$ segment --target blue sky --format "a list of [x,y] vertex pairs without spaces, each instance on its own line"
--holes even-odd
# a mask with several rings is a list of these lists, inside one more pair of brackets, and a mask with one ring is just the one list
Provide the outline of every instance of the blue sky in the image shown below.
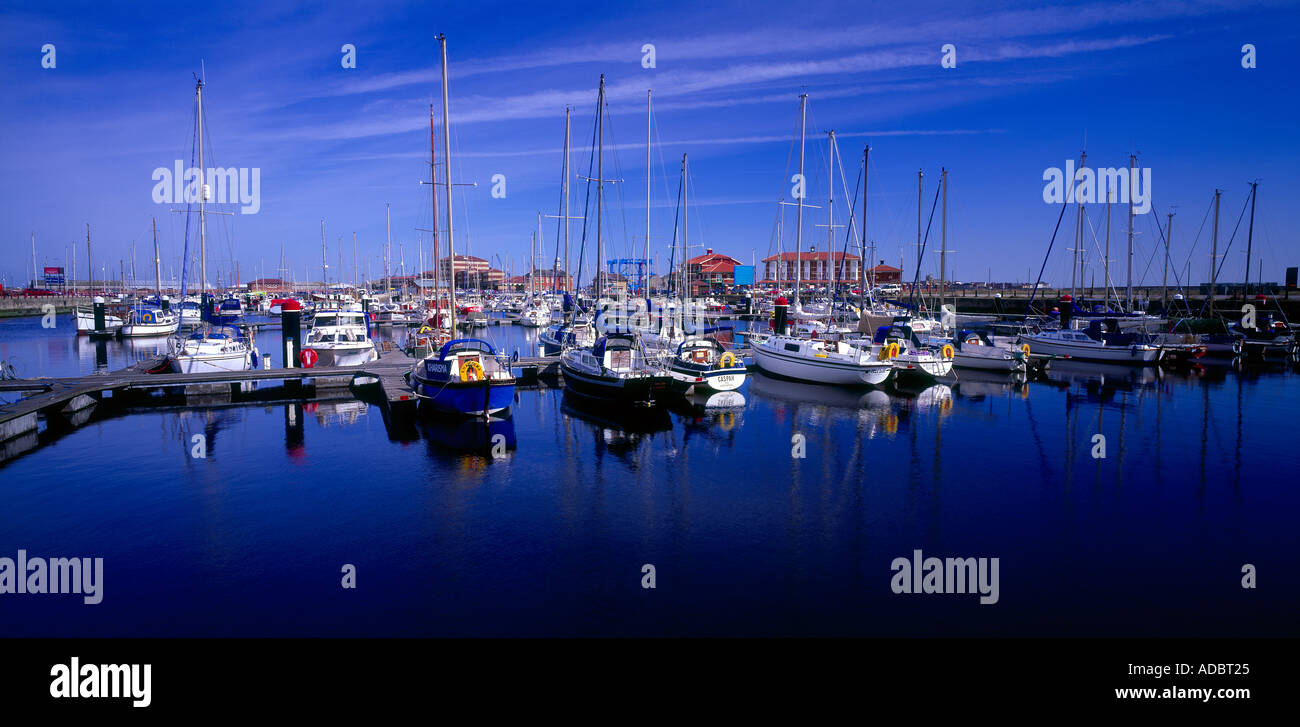
[[[320,278],[322,217],[333,279],[342,245],[344,277],[352,277],[352,233],[356,232],[362,271],[379,276],[386,204],[391,204],[394,258],[401,242],[408,269],[415,269],[418,231],[431,225],[428,186],[429,104],[439,96],[436,33],[449,36],[453,181],[478,181],[455,192],[457,248],[521,271],[539,214],[558,213],[564,107],[573,107],[574,174],[586,172],[598,77],[608,82],[607,176],[623,179],[608,194],[606,237],[611,256],[638,253],[645,233],[645,91],[655,92],[650,237],[663,270],[671,237],[681,154],[691,156],[691,252],[706,246],[747,261],[777,252],[778,199],[789,192],[799,93],[809,93],[807,177],[805,244],[825,248],[827,130],[836,130],[852,197],[864,144],[872,144],[867,230],[880,258],[914,271],[917,169],[924,169],[927,216],[941,166],[949,168],[949,270],[956,279],[1022,280],[1036,276],[1061,208],[1043,202],[1043,172],[1087,150],[1090,167],[1126,167],[1130,150],[1153,172],[1153,214],[1136,219],[1135,282],[1160,282],[1154,222],[1175,206],[1173,264],[1196,281],[1208,278],[1210,221],[1202,223],[1216,187],[1222,189],[1221,246],[1232,232],[1252,179],[1260,182],[1254,258],[1263,259],[1265,280],[1282,280],[1284,266],[1300,264],[1297,153],[1297,4],[1288,2],[790,3],[749,0],[743,2],[511,3],[136,3],[114,10],[101,3],[5,3],[0,11],[0,231],[5,247],[0,266],[7,284],[27,280],[33,231],[40,264],[64,264],[74,243],[83,271],[86,223],[90,223],[97,261],[117,269],[135,240],[140,278],[149,278],[150,217],[157,216],[165,268],[179,266],[184,218],[152,200],[153,170],[191,156],[194,73],[206,67],[205,102],[213,165],[261,169],[261,210],[210,220],[209,277],[239,261],[243,278],[276,274],[282,241],[296,278]],[[1070,210],[1045,271],[1048,281],[1069,284],[1074,210]],[[1126,213],[1116,205],[1111,221],[1113,272],[1122,286]],[[1089,259],[1100,260],[1105,231],[1104,205],[1089,206]],[[1223,265],[1222,277],[1239,281],[1244,271],[1245,222]],[[546,260],[555,255],[556,222],[546,219],[541,231]],[[356,69],[340,67],[345,42],[357,47]],[[1257,68],[1242,69],[1242,45],[1256,46]],[[44,43],[55,44],[57,68],[41,68]],[[940,67],[943,44],[956,46],[956,68]],[[506,176],[506,198],[490,196],[494,174]],[[793,249],[794,215],[788,210],[781,237]],[[656,68],[643,69],[641,48],[654,43]],[[584,186],[574,181],[572,214],[581,214]],[[837,224],[847,213],[843,193],[836,193]],[[927,258],[921,273],[937,273],[937,258]]]

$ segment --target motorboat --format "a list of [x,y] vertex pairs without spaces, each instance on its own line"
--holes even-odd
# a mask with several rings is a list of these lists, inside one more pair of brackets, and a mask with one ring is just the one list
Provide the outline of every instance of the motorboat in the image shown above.
[[464,338],[449,341],[441,346],[437,353],[419,360],[413,367],[408,380],[413,391],[420,399],[439,411],[471,416],[486,416],[505,410],[514,402],[515,380],[508,359],[498,355],[490,343],[480,339]]
[[375,361],[379,357],[374,344],[369,335],[365,314],[358,310],[348,310],[345,305],[335,308],[324,308],[317,311],[313,318],[311,328],[303,343],[303,348],[313,350],[316,355],[314,366],[358,366]]

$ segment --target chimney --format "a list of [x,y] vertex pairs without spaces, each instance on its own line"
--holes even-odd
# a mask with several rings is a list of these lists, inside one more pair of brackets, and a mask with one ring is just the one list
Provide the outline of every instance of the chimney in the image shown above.
[[713,253],[713,249],[711,248],[707,248],[706,251],[706,255],[712,255]]

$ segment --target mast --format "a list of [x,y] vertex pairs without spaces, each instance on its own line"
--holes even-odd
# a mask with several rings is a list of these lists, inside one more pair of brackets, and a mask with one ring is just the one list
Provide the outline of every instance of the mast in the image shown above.
[[34,239],[34,231],[31,235],[32,265],[32,279],[34,285],[38,279],[36,251]]
[[449,121],[446,38],[444,34],[439,34],[438,38],[441,54],[441,82],[443,122],[444,170],[445,184],[445,194],[448,235],[449,279],[450,299],[450,319],[452,331],[456,328],[455,263],[452,204],[452,191],[451,168],[449,152]]
[[153,243],[155,262],[155,268],[156,290],[159,296],[159,302],[161,306],[161,284],[160,259],[158,247],[157,237],[156,216],[153,220]]
[[[1243,298],[1249,294],[1249,277],[1251,262],[1253,239],[1253,223],[1257,190],[1257,182],[1251,182],[1251,209],[1248,230],[1248,243],[1246,263],[1245,285],[1243,289]],[[1262,273],[1262,262],[1260,269]]]
[[1175,214],[1171,211],[1168,215],[1165,242],[1165,254],[1164,269],[1162,279],[1162,313],[1167,313],[1167,281],[1170,258],[1170,247],[1172,243],[1172,221]]
[[90,227],[88,222],[87,224],[87,238],[86,236],[87,252],[88,284],[87,294],[93,296],[93,267],[91,253],[91,248]]
[[199,198],[198,202],[199,212],[200,252],[201,273],[200,290],[200,302],[204,317],[208,315],[206,292],[206,250],[205,211],[204,206],[207,190],[205,182],[205,176],[203,156],[203,124],[202,89],[204,82],[199,78],[196,82],[197,117],[198,144]]
[[386,241],[384,254],[385,268],[385,294],[391,295],[391,205],[386,202]]
[[1106,234],[1104,258],[1103,262],[1104,276],[1104,298],[1107,309],[1109,304],[1110,284],[1109,266],[1110,260],[1110,249],[1111,209],[1111,203],[1108,196],[1106,211]]
[[327,253],[324,232],[324,220],[322,217],[321,224],[322,262],[322,283],[325,300],[329,300]]
[[794,292],[794,310],[797,314],[800,308],[799,299],[802,280],[801,271],[801,265],[803,200],[806,190],[804,173],[807,93],[800,94],[800,140],[799,163],[799,193],[797,201],[796,238],[795,264],[796,270],[796,280]]
[[[561,222],[563,227],[564,265],[564,271],[567,278],[570,267],[569,254],[569,191],[570,159],[570,109],[566,106],[565,114],[564,157],[563,163],[562,186],[563,209]],[[570,277],[570,282],[575,282]]]
[[923,190],[923,171],[918,169],[918,204],[917,227],[917,239],[916,246],[918,255],[917,256],[916,271],[914,277],[914,284],[911,298],[919,297],[916,289],[919,285],[922,253],[922,231],[921,233],[923,200],[922,194]]
[[860,293],[859,298],[860,305],[864,308],[867,297],[866,284],[866,268],[867,258],[866,254],[867,196],[868,169],[869,153],[870,148],[868,144],[864,148],[863,189],[862,222],[860,245],[859,288]]
[[[1076,236],[1073,251],[1072,278],[1071,293],[1072,299],[1078,295],[1078,287],[1083,286],[1083,256],[1080,248],[1083,234],[1083,217],[1084,205],[1077,199],[1078,191],[1075,185],[1075,180],[1070,180],[1071,186],[1076,195],[1077,216],[1076,221]],[[1086,150],[1081,154],[1080,171],[1086,167]]]
[[679,260],[681,272],[680,281],[685,300],[690,300],[689,273],[689,265],[688,261],[689,251],[688,200],[689,196],[687,167],[688,163],[687,155],[684,152],[682,162],[682,213],[683,224],[682,251]]
[[[1133,252],[1133,205],[1132,194],[1130,191],[1128,207],[1128,242],[1126,284],[1126,313],[1133,311],[1132,272]],[[1129,182],[1131,187],[1135,186],[1133,176],[1136,158],[1134,154],[1130,154]]]
[[358,262],[357,249],[356,234],[354,230],[353,236],[354,248],[354,265],[353,286],[355,289],[358,285]]
[[[646,156],[646,212],[645,241],[643,253],[643,260],[649,260],[650,222],[651,186],[651,98],[652,91],[647,89],[647,133]],[[641,290],[642,294],[646,293],[648,286],[648,274],[644,261],[640,267],[643,274]]]
[[835,296],[834,287],[834,266],[833,261],[835,246],[834,236],[833,207],[834,188],[833,179],[835,152],[835,133],[832,129],[828,135],[829,140],[828,161],[828,230],[827,263],[829,289],[831,302],[830,307],[831,320],[833,325]]
[[947,172],[945,166],[941,170],[942,205],[941,240],[940,269],[940,278],[939,299],[942,321],[942,309],[945,302],[946,272],[946,233],[947,211]]
[[601,274],[603,251],[602,224],[603,192],[603,117],[605,81],[603,73],[600,77],[598,96],[597,131],[598,142],[597,159],[597,240],[595,274],[597,282],[596,295],[597,307],[604,296],[604,278]]
[[433,280],[433,289],[435,305],[435,317],[438,310],[440,269],[439,271],[438,204],[436,164],[436,128],[434,116],[434,105],[430,103],[430,133],[431,153],[430,157],[431,175],[432,248],[433,254],[432,262],[434,275]]
[[1217,280],[1217,246],[1219,226],[1220,206],[1220,202],[1221,190],[1216,189],[1214,203],[1214,216],[1213,237],[1211,261],[1211,270],[1210,287],[1208,301],[1209,309],[1212,316]]

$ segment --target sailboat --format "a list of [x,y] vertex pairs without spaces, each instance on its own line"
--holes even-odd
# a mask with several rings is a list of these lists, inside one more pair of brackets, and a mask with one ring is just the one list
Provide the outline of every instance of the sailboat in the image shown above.
[[[408,382],[415,394],[437,410],[464,415],[487,416],[508,408],[514,399],[515,379],[508,360],[498,354],[488,341],[470,338],[462,338],[445,342],[436,353],[417,360],[408,376]],[[452,182],[451,178],[447,59],[446,38],[441,33],[438,37],[442,62],[442,92],[445,201],[446,205],[448,260],[455,262],[452,207]],[[452,279],[449,286],[451,298],[451,325],[454,330],[456,313],[454,265],[449,265]]]
[[[169,361],[172,371],[184,373],[193,373],[219,371],[241,371],[257,368],[258,354],[251,341],[245,339],[236,328],[209,326],[183,339],[174,339]],[[206,249],[205,204],[210,194],[209,186],[200,179],[198,186],[198,224],[200,240],[200,300],[206,300]],[[202,90],[205,84],[203,78],[196,78],[196,137],[198,152],[198,170],[204,170],[203,143],[203,107]],[[184,298],[184,280],[182,286],[182,298]]]
[[[813,328],[809,338],[786,334],[786,308],[791,305],[783,296],[776,300],[777,312],[774,334],[752,344],[755,364],[766,373],[810,383],[854,386],[883,384],[893,372],[892,364],[873,356],[869,343],[861,341],[831,341],[816,337],[820,332]],[[796,202],[798,209],[796,228],[796,273],[793,311],[799,315],[799,292],[802,286],[802,266],[801,261],[803,196],[799,195]],[[807,94],[800,94],[800,159],[799,174],[802,179],[806,128]],[[830,164],[834,164],[834,145],[832,136]]]
[[[566,391],[605,403],[655,405],[671,392],[672,377],[647,357],[635,331],[611,329],[589,347],[571,348],[561,354],[561,365]],[[593,181],[596,185],[596,298],[598,302],[605,298],[605,276],[601,274],[599,261],[603,260],[603,187],[609,180],[603,179],[603,131],[605,96],[605,78],[601,74],[598,92],[596,146],[597,176]]]

